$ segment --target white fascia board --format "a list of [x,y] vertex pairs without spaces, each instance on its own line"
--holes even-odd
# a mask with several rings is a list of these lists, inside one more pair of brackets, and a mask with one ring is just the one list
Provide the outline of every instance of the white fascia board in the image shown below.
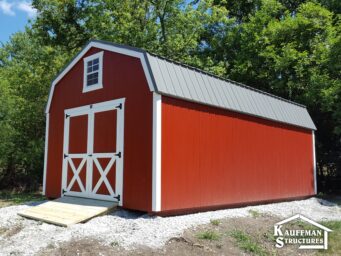
[[89,50],[90,48],[94,47],[100,49],[117,53],[132,57],[139,58],[141,62],[146,78],[150,91],[153,92],[155,91],[153,82],[152,77],[149,70],[145,54],[144,52],[131,49],[127,48],[99,42],[92,41],[85,47],[83,49],[57,77],[52,82],[50,91],[46,108],[46,113],[49,113],[52,99],[54,92],[55,87],[58,83],[76,64]]

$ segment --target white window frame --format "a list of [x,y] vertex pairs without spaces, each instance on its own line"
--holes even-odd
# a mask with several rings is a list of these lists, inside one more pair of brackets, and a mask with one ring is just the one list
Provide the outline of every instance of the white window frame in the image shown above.
[[[89,92],[92,91],[103,88],[103,54],[104,52],[102,51],[95,54],[89,56],[83,59],[84,63],[83,80],[83,93]],[[98,83],[93,85],[87,86],[87,74],[88,76],[87,67],[87,63],[97,58],[99,59],[98,79]]]

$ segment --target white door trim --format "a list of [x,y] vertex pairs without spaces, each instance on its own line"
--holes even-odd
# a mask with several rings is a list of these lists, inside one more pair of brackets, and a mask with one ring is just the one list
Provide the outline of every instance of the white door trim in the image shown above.
[[[64,128],[63,161],[62,184],[62,196],[65,195],[77,196],[112,201],[118,201],[119,206],[122,206],[123,198],[123,163],[124,155],[123,151],[124,137],[124,108],[125,98],[114,100],[73,108],[65,110]],[[111,110],[117,110],[116,135],[116,152],[102,153],[93,153],[94,141],[94,117],[96,113]],[[88,116],[87,152],[77,154],[69,153],[69,143],[70,117],[85,115]],[[96,193],[100,185],[95,190],[92,186],[92,178],[93,166],[95,163],[101,175],[100,179],[106,186],[111,195],[101,195]],[[86,185],[82,188],[82,183],[78,176],[83,166],[76,168],[71,160],[76,158],[83,158],[81,165],[84,165],[86,160]],[[67,171],[68,165],[70,165],[74,174],[71,182],[78,182],[82,191],[83,192],[70,191],[73,184],[67,186]],[[109,172],[110,168],[116,161],[116,177],[115,192],[113,191],[107,178],[103,176]],[[104,168],[98,163],[98,158],[111,158],[108,165]]]
[[161,211],[161,196],[162,198],[161,191],[161,139],[162,111],[162,95],[155,93],[153,93],[153,142],[153,146],[152,150],[153,154],[152,161],[152,211],[157,212]]

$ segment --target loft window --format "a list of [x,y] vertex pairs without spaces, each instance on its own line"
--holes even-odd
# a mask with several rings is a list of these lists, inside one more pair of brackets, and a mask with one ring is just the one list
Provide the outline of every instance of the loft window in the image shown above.
[[93,55],[84,58],[84,65],[83,92],[86,92],[98,89],[103,88],[102,80],[103,66],[103,52],[100,52]]
[[98,84],[98,80],[99,64],[99,58],[96,58],[87,62],[87,86],[92,86],[90,85]]

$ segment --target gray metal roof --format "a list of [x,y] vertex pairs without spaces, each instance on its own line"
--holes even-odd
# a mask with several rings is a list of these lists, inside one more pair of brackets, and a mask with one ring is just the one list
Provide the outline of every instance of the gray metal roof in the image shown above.
[[91,47],[94,47],[135,57],[140,58],[147,80],[150,90],[165,95],[229,110],[297,126],[314,130],[317,130],[305,106],[233,81],[223,79],[214,75],[192,67],[166,59],[162,57],[149,53],[142,49],[99,40],[91,40],[84,47],[56,77],[52,83],[46,110],[47,114],[50,108],[55,86],[63,77],[84,55]]
[[174,62],[147,52],[147,57],[156,88],[158,93],[208,105],[263,118],[302,127],[315,130],[317,130],[305,106],[296,103],[270,94],[241,84],[220,78],[200,70]]

